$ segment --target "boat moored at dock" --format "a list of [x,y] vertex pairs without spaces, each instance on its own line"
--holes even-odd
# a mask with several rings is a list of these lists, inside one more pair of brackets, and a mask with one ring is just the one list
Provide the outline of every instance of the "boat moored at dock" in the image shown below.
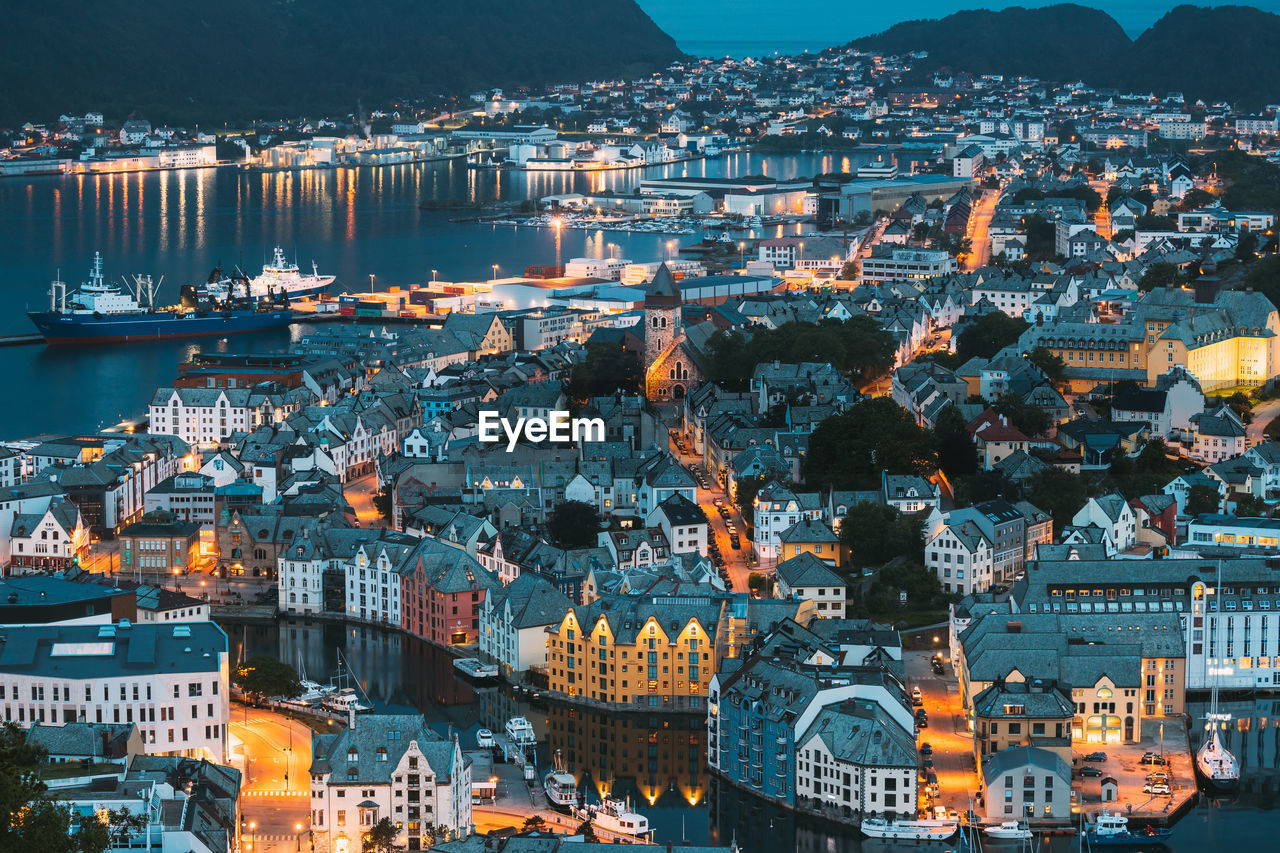
[[860,828],[864,835],[874,838],[901,840],[945,841],[955,835],[959,826],[958,821],[914,820],[886,820],[882,818],[868,818],[861,821]]

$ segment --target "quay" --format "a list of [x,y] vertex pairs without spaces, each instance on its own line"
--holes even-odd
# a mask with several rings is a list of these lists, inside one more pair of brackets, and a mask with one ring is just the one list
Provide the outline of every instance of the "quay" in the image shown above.
[[31,333],[29,334],[17,334],[0,336],[0,347],[7,346],[19,346],[43,343],[44,337],[38,333]]

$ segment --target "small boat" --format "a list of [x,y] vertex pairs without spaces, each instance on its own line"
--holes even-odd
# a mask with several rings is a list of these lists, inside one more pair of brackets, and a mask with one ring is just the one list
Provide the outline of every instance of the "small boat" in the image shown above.
[[515,716],[508,720],[505,727],[506,734],[515,745],[522,747],[533,746],[536,742],[536,735],[532,726],[525,716]]
[[351,711],[361,712],[371,710],[372,706],[362,702],[353,688],[344,688],[327,696],[322,701],[322,705],[330,710],[340,713],[347,713]]
[[495,679],[499,676],[499,668],[492,664],[487,664],[476,658],[458,658],[453,661],[453,667],[466,677],[477,681]]
[[1172,833],[1172,829],[1149,827],[1141,832],[1134,832],[1129,828],[1127,819],[1122,815],[1110,813],[1104,809],[1085,833],[1088,847],[1139,848],[1164,845]]
[[553,767],[543,776],[543,786],[550,806],[554,809],[563,813],[572,815],[579,805],[580,799],[577,783],[573,775],[564,768],[559,749],[553,757]]
[[578,815],[581,819],[590,821],[594,825],[612,833],[640,838],[646,838],[651,831],[647,817],[631,810],[629,801],[605,796],[600,804],[586,806],[578,811]]
[[984,834],[993,839],[1010,840],[1029,840],[1034,836],[1027,824],[1016,821],[1004,821],[997,826],[989,826],[983,829]]
[[880,818],[866,818],[860,824],[861,831],[866,835],[873,838],[901,840],[919,840],[942,841],[950,838],[958,831],[959,821],[915,820],[896,820],[890,821]]
[[476,733],[477,748],[486,749],[492,749],[496,744],[492,731],[486,728],[481,728]]

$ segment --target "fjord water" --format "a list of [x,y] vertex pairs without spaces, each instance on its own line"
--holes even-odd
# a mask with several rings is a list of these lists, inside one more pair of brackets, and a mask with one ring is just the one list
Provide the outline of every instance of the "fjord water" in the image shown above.
[[[48,282],[59,272],[71,288],[85,279],[94,250],[103,252],[105,274],[114,281],[143,272],[163,281],[160,299],[175,300],[180,285],[204,280],[215,265],[240,265],[255,275],[276,244],[308,270],[313,259],[323,273],[337,274],[335,289],[356,291],[385,286],[429,282],[435,269],[440,280],[486,280],[497,262],[499,276],[521,274],[525,265],[556,261],[556,235],[550,230],[449,221],[476,214],[468,210],[420,210],[421,200],[518,201],[573,191],[632,191],[644,177],[766,174],[781,177],[810,176],[818,172],[854,168],[871,156],[811,155],[776,157],[743,153],[646,169],[577,175],[474,170],[459,161],[385,167],[262,173],[222,169],[0,180],[0,336],[33,332],[25,310],[48,306]],[[238,352],[284,348],[299,329],[214,339],[60,349],[40,346],[0,347],[0,371],[13,404],[0,409],[0,438],[16,438],[40,433],[93,430],[142,413],[153,389],[174,379],[176,364],[200,349]],[[644,260],[662,258],[668,235],[564,229],[560,236],[560,258],[614,255]]]

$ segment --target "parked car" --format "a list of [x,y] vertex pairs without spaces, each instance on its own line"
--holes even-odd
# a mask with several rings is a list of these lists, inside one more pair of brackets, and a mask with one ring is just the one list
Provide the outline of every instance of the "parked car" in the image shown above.
[[1100,777],[1103,775],[1103,771],[1099,768],[1091,766],[1084,766],[1079,771],[1079,775],[1082,777]]
[[919,748],[920,754],[927,756],[932,754],[933,750],[931,744],[927,742],[922,742]]
[[1140,761],[1140,764],[1145,765],[1163,766],[1168,764],[1168,759],[1157,753],[1145,752]]
[[723,507],[723,499],[718,497],[714,498],[712,502],[714,506],[718,507]]
[[1143,792],[1154,795],[1171,795],[1171,786],[1166,783],[1146,783],[1143,788]]
[[911,697],[913,706],[919,706],[923,705],[923,701],[922,694],[919,687],[913,687]]
[[1104,762],[1108,759],[1106,753],[1101,751],[1096,751],[1083,756],[1082,760],[1086,762]]
[[943,675],[945,670],[941,661],[937,659],[932,661],[931,666],[934,673],[938,675]]

